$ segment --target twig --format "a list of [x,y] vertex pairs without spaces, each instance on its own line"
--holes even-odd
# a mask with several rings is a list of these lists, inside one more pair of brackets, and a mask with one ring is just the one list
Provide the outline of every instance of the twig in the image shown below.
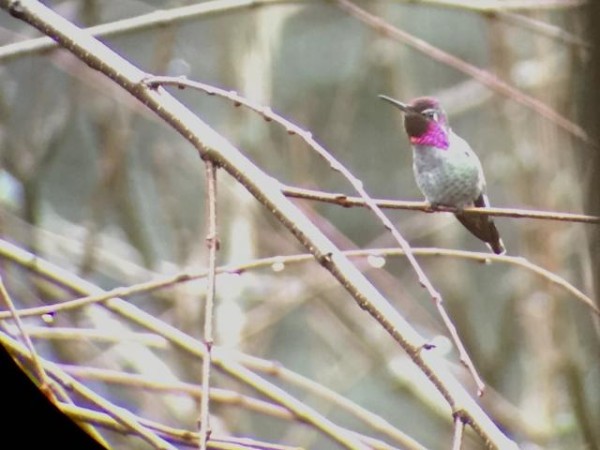
[[454,429],[452,445],[452,450],[461,450],[462,446],[464,429],[465,424],[459,414],[455,414],[454,419]]
[[[200,400],[203,394],[202,388],[195,384],[183,382],[166,382],[160,379],[156,379],[146,376],[114,370],[76,365],[68,365],[60,364],[59,368],[79,380],[97,381],[132,388],[147,390],[157,394],[166,393],[184,394]],[[238,408],[242,408],[281,419],[290,420],[295,419],[294,415],[286,409],[272,403],[262,400],[231,390],[212,387],[210,391],[210,397],[212,401]]]
[[[153,334],[136,332],[122,332],[120,331],[83,328],[62,327],[54,326],[50,327],[46,326],[31,326],[25,325],[24,329],[32,338],[50,340],[80,341],[84,340],[104,344],[108,343],[112,345],[125,342],[134,342],[139,343],[146,347],[160,349],[164,350],[167,346],[167,342],[162,338]],[[16,314],[21,315],[18,310]]]
[[[209,273],[205,270],[200,271],[186,272],[160,278],[149,282],[136,284],[128,287],[119,287],[97,294],[46,306],[20,309],[17,313],[21,317],[49,314],[55,314],[59,312],[82,307],[91,304],[104,302],[113,298],[125,298],[136,294],[145,293],[171,286],[180,283],[206,278]],[[522,257],[517,257],[487,253],[435,248],[413,248],[413,253],[418,256],[442,256],[473,260],[481,263],[498,262],[520,266],[539,275],[566,290],[596,314],[600,316],[600,311],[592,299],[563,278],[548,270],[534,264]],[[10,260],[40,276],[79,292],[81,286],[73,286],[69,280],[66,273],[60,276],[54,267],[22,249],[0,239],[0,257]],[[314,257],[310,254],[299,254],[301,255],[277,256],[254,260],[236,265],[227,265],[216,268],[217,273],[240,274],[250,270],[278,265],[285,265],[313,261]],[[388,256],[404,256],[404,252],[397,248],[374,248],[349,251],[344,251],[345,255],[352,258],[359,257],[368,257],[373,255]],[[0,321],[11,317],[9,312],[0,311]]]
[[[466,207],[461,211],[468,215],[486,215],[500,217],[524,218],[570,222],[578,222],[592,224],[600,224],[600,217],[588,215],[547,211],[540,211],[525,209],[482,207]],[[282,186],[282,192],[288,197],[312,200],[339,205],[345,207],[366,207],[365,201],[359,197],[355,197],[340,193],[331,193],[317,190],[301,188],[290,186]],[[441,212],[449,212],[454,213],[455,209],[447,207],[438,207],[433,211],[427,202],[411,201],[402,201],[383,199],[373,199],[379,207],[385,209],[397,209],[419,211],[430,213]]]
[[370,13],[348,0],[334,0],[342,9],[363,23],[384,35],[402,42],[432,59],[449,66],[471,77],[492,90],[517,102],[539,114],[582,141],[592,146],[597,146],[582,128],[541,101],[530,96],[502,80],[492,73],[477,67],[426,42],[401,29],[397,28],[380,18]]
[[217,221],[217,191],[216,176],[217,170],[214,163],[209,160],[205,160],[207,196],[206,205],[207,205],[208,227],[206,241],[208,248],[208,267],[206,299],[204,317],[204,342],[206,349],[205,355],[202,361],[202,393],[200,409],[199,450],[206,450],[211,431],[209,422],[210,382],[210,371],[212,359],[213,333],[213,324],[216,272],[216,256],[218,248]]
[[191,81],[181,77],[149,77],[145,81],[149,86],[162,85],[173,85],[180,88],[187,87],[203,91],[209,94],[221,96],[233,101],[236,106],[242,105],[262,115],[266,120],[275,122],[284,127],[289,134],[299,136],[311,148],[328,163],[333,170],[341,174],[353,187],[357,191],[367,207],[372,211],[399,244],[417,275],[419,284],[426,289],[433,301],[458,351],[460,361],[467,367],[477,386],[477,392],[479,396],[483,395],[485,386],[474,365],[450,317],[445,309],[443,297],[434,287],[412,253],[410,245],[366,191],[362,181],[357,178],[340,162],[329,152],[313,138],[312,134],[286,119],[275,113],[268,107],[261,106],[233,92],[214,87],[200,82]]

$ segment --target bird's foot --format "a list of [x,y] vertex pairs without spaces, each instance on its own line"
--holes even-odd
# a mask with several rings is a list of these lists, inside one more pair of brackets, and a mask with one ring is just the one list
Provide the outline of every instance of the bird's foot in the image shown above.
[[439,209],[440,205],[436,203],[427,203],[425,209],[426,212],[430,213],[439,211]]
[[460,214],[463,210],[462,208],[445,205],[437,203],[428,203],[426,207],[425,211],[429,213],[436,212],[449,212],[457,214]]

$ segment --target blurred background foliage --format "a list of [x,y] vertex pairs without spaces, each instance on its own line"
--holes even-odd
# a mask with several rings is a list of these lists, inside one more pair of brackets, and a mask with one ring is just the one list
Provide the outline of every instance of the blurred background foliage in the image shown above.
[[[105,43],[149,73],[179,75],[228,89],[267,106],[307,130],[361,180],[372,196],[408,200],[422,199],[412,176],[412,156],[402,128],[402,116],[376,97],[381,93],[404,99],[426,94],[440,97],[455,131],[470,142],[485,168],[490,198],[493,206],[583,213],[585,182],[592,176],[582,155],[597,150],[511,99],[493,93],[465,75],[388,38],[326,1],[282,2],[255,8],[243,8],[103,39]],[[61,50],[3,61],[0,70],[0,231],[2,237],[106,288],[137,283],[162,274],[206,266],[204,166],[191,146],[123,91]],[[566,291],[519,267],[497,263],[483,265],[455,258],[431,257],[421,259],[427,274],[446,300],[451,316],[491,391],[481,402],[508,434],[529,449],[600,448],[600,371],[597,330],[591,313]],[[279,362],[376,412],[429,448],[448,448],[453,431],[449,415],[426,397],[431,388],[419,381],[404,354],[316,263],[302,263],[280,271],[263,269],[219,277],[217,287],[217,344]],[[366,1],[357,4],[409,33],[494,74],[579,123],[581,104],[599,85],[583,82],[589,48],[584,43],[552,38],[507,21],[505,15],[442,7],[434,2]],[[347,183],[295,136],[222,98],[171,89],[177,97],[274,177],[289,185],[353,194]],[[509,255],[518,255],[553,272],[592,296],[592,273],[586,231],[593,225],[535,220],[497,218]],[[260,257],[305,251],[236,181],[219,171],[219,264],[242,263]],[[41,353],[64,363],[166,375],[198,384],[200,363],[173,351],[155,351],[164,366],[117,349],[122,345],[90,341],[36,340]],[[404,258],[389,258],[382,269],[357,260],[370,279],[411,323],[457,361],[434,308]],[[216,405],[213,411],[216,430],[310,448],[334,448],[338,445],[294,421],[276,419],[234,406]],[[395,246],[393,239],[367,211],[300,200],[296,202],[334,242],[346,249]],[[484,246],[465,231],[451,215],[390,210],[389,216],[412,245],[484,251]],[[201,338],[204,282],[192,282],[129,300],[194,337]],[[173,397],[97,383],[106,396],[146,417],[194,428],[197,404]],[[62,15],[79,24],[89,26],[187,4],[182,1],[50,1]],[[573,1],[557,8],[510,12],[573,35],[585,35],[585,10]],[[3,261],[3,276],[17,306],[32,306],[73,297],[32,284],[27,275]],[[56,315],[53,326],[94,327],[107,331],[114,325],[90,311]],[[276,379],[272,380],[356,431],[363,428],[323,400]],[[0,34],[4,42],[36,36],[33,30],[2,13]],[[212,384],[245,393],[240,385],[217,372]],[[473,392],[470,379],[456,362],[456,373]],[[482,448],[482,444],[470,434],[464,448]],[[112,435],[115,445],[134,445],[122,437]]]

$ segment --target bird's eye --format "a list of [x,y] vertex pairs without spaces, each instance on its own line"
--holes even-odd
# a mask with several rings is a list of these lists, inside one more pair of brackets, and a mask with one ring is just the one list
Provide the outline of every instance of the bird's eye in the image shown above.
[[427,110],[423,111],[423,113],[427,118],[437,122],[438,120],[438,113],[434,110]]

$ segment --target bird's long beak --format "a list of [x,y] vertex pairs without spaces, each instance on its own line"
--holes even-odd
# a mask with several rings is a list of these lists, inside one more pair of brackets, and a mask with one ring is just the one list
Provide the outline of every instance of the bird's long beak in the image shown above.
[[404,112],[413,112],[413,108],[410,106],[406,104],[392,98],[385,95],[379,95],[379,99],[380,98],[394,105],[400,109]]

